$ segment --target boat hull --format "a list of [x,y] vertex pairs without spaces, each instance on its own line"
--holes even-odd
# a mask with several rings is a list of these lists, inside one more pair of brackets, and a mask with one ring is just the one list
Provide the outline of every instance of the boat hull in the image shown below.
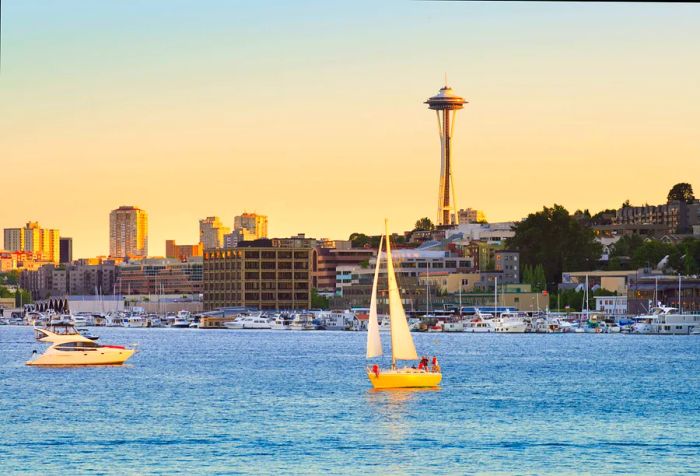
[[106,365],[121,365],[135,353],[135,349],[99,348],[94,351],[84,352],[80,352],[70,351],[66,352],[62,351],[48,351],[42,355],[33,360],[26,362],[26,365],[39,366],[83,366]]
[[418,371],[414,369],[400,369],[394,370],[379,371],[378,375],[368,370],[367,376],[375,389],[412,388],[425,388],[438,387],[442,378],[442,374],[438,372],[428,372]]

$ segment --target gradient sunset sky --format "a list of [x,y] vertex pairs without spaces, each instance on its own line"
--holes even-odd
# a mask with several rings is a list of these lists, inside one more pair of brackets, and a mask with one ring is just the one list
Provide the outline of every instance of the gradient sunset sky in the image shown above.
[[74,258],[108,254],[108,211],[121,205],[138,205],[150,214],[149,253],[163,255],[166,238],[184,244],[198,241],[198,219],[217,214],[230,227],[234,216],[244,211],[267,214],[272,237],[304,232],[313,237],[347,238],[351,232],[381,233],[385,215],[395,231],[408,230],[419,216],[435,219],[439,169],[439,144],[435,116],[422,102],[443,86],[445,72],[452,87],[470,102],[458,115],[455,128],[454,167],[458,206],[483,209],[490,221],[518,219],[555,201],[569,208],[613,209],[629,198],[633,204],[662,203],[671,185],[684,180],[700,187],[700,4],[645,4],[397,2],[268,2],[119,0],[51,1],[13,0],[2,2],[2,68],[0,72],[0,196],[3,202],[0,227],[17,227],[32,219],[74,238]]

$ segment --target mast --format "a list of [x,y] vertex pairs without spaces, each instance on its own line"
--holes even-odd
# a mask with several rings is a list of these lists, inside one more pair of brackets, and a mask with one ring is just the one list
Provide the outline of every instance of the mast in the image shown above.
[[678,308],[679,314],[682,314],[682,303],[681,299],[682,283],[682,276],[679,272],[678,281]]
[[494,278],[494,317],[498,317],[497,311],[498,301],[498,280],[496,275]]
[[418,358],[413,340],[411,336],[402,303],[395,274],[390,243],[390,236],[388,228],[388,220],[385,220],[386,252],[388,289],[391,331],[392,357],[392,369],[396,367],[396,360],[417,360]]

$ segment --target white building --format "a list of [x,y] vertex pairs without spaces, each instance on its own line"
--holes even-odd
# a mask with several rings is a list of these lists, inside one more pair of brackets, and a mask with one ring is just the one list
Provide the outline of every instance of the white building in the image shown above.
[[620,296],[595,296],[595,310],[599,312],[604,312],[605,314],[618,316],[627,314],[627,295],[622,295]]
[[453,228],[446,231],[446,239],[461,233],[463,241],[467,243],[473,241],[485,241],[489,244],[500,245],[508,238],[514,237],[515,233],[513,230],[514,222],[502,222],[498,223],[481,224],[475,223],[461,224]]

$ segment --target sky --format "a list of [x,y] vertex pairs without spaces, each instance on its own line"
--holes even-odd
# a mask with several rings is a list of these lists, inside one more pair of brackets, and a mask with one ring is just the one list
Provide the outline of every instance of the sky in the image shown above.
[[434,113],[422,102],[439,91],[445,80],[469,102],[457,116],[453,146],[454,177],[458,207],[483,209],[490,221],[516,220],[547,205],[562,204],[570,210],[616,208],[627,198],[634,204],[662,204],[673,183],[689,182],[700,190],[700,4],[417,2],[270,2],[121,0],[3,0],[0,81],[0,227],[19,227],[31,219],[73,238],[74,257],[105,255],[109,249],[109,211],[121,205],[135,205],[149,212],[149,254],[162,256],[166,238],[185,244],[198,241],[198,219],[218,215],[228,227],[243,210],[269,215],[269,235],[281,237],[303,232],[308,236],[346,239],[351,232],[380,233],[387,216],[393,232],[407,230],[423,215],[435,219],[440,166],[439,143]]

